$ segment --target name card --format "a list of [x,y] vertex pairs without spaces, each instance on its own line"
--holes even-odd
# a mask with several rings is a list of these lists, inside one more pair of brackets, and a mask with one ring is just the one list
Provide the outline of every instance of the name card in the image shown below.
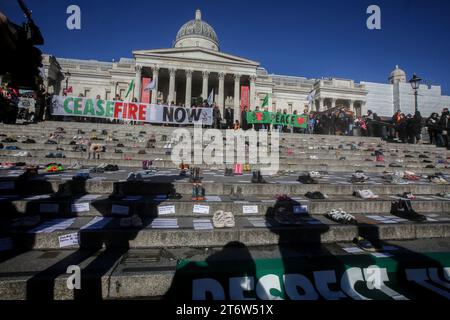
[[159,206],[158,209],[158,215],[163,215],[174,214],[176,213],[174,205],[171,205],[167,206]]
[[206,205],[199,205],[195,204],[193,208],[193,213],[204,214],[209,214],[210,211],[210,207]]
[[308,211],[308,206],[306,205],[298,205],[293,207],[293,212],[294,214],[298,214],[307,213]]
[[0,252],[3,251],[12,250],[13,246],[13,243],[11,238],[2,238],[4,239],[0,239]]
[[58,237],[59,243],[59,247],[61,248],[71,246],[80,244],[79,243],[79,237],[78,233],[71,233],[73,234],[68,234],[61,236]]
[[1,182],[0,183],[0,190],[9,190],[14,189],[15,185],[14,181],[3,181]]
[[40,204],[40,212],[43,213],[57,213],[59,210],[59,204],[49,203],[44,203]]
[[129,207],[127,206],[116,205],[112,205],[112,214],[124,215],[128,215],[129,211]]
[[90,207],[89,203],[73,203],[71,206],[71,211],[77,213],[84,212],[88,212],[90,211]]
[[251,214],[258,213],[258,206],[256,205],[246,205],[248,206],[243,206],[243,213],[246,214]]

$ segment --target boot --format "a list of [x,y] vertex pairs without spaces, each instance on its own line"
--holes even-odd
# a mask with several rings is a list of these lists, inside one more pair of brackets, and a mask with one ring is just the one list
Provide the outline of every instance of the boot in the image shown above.
[[199,186],[198,189],[198,194],[197,192],[198,196],[197,199],[199,201],[204,201],[205,199],[205,188],[201,186]]
[[195,185],[194,184],[192,191],[192,199],[193,201],[197,201],[198,199],[198,187]]
[[255,171],[253,171],[252,176],[251,183],[259,183],[258,173]]
[[259,169],[257,172],[257,175],[258,183],[264,184],[267,183],[263,178],[261,173]]

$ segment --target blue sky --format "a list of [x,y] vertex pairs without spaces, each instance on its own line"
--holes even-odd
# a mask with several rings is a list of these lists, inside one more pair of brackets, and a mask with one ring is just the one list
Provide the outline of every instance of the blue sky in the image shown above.
[[[201,8],[203,19],[215,28],[223,52],[234,54],[257,61],[271,73],[306,77],[310,78],[331,77],[349,78],[358,81],[386,82],[390,72],[397,63],[406,71],[409,79],[414,71],[430,84],[441,84],[445,94],[450,95],[450,1],[446,0],[291,0],[257,0],[170,0],[166,1],[124,0],[25,0],[46,39],[42,51],[61,57],[109,61],[123,57],[132,57],[132,50],[164,48],[171,47],[179,27],[194,17],[195,9]],[[71,4],[79,4],[82,14],[82,29],[77,32],[66,29],[66,8]],[[367,30],[366,25],[366,8],[374,3],[381,7],[382,30]],[[13,22],[20,22],[24,19],[15,0],[0,0],[0,11],[5,12]]]

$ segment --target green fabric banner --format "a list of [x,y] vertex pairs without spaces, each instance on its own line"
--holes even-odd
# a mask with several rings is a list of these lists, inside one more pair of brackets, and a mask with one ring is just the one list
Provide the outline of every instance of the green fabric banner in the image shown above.
[[219,252],[204,261],[180,260],[177,265],[177,269],[170,293],[187,299],[202,300],[206,299],[219,300],[225,299],[240,300],[244,298],[262,300],[282,299],[287,300],[339,300],[343,299],[366,300],[383,300],[450,299],[449,276],[450,254],[446,252],[435,253],[383,254],[364,254],[340,256],[324,256],[277,259],[252,259],[249,253],[247,259],[237,260],[225,260]]
[[300,128],[306,128],[308,121],[308,116],[304,115],[288,114],[276,113],[265,111],[251,111],[246,113],[246,119],[249,124],[265,124],[282,125]]

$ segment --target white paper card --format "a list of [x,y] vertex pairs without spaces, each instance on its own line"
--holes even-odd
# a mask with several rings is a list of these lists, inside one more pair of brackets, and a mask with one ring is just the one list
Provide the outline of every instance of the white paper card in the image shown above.
[[248,206],[243,206],[243,213],[246,214],[253,214],[258,213],[258,206],[256,205],[246,205]]
[[73,234],[62,235],[64,236],[59,236],[58,241],[59,239],[59,247],[61,248],[79,244],[79,238],[78,233],[71,233]]
[[308,211],[308,206],[306,205],[296,205],[298,206],[294,206],[293,209],[294,214],[296,214],[307,213]]
[[43,213],[57,213],[59,209],[59,204],[47,203],[44,203],[40,204],[40,212]]
[[90,210],[90,204],[88,203],[73,203],[71,206],[71,211],[77,213],[85,212],[89,212]]
[[171,205],[167,206],[159,206],[158,209],[158,215],[163,215],[174,214],[176,213],[174,205]]
[[195,204],[193,207],[193,213],[204,214],[209,214],[210,210],[210,207],[206,205],[201,205]]
[[129,211],[129,207],[127,206],[116,205],[112,205],[112,214],[124,215],[128,215]]
[[349,248],[344,248],[342,249],[348,253],[360,253],[365,252],[361,249],[356,247],[347,247]]
[[206,196],[205,199],[207,202],[220,202],[222,201],[220,197],[221,196]]
[[113,220],[113,218],[109,217],[94,217],[93,219],[84,226],[79,229],[82,230],[90,230],[103,229],[107,224]]
[[371,255],[377,258],[385,258],[392,257],[392,255],[387,253],[381,253],[375,252],[377,253],[371,253]]
[[0,252],[3,251],[12,250],[13,246],[13,243],[11,238],[4,238],[0,239]]

